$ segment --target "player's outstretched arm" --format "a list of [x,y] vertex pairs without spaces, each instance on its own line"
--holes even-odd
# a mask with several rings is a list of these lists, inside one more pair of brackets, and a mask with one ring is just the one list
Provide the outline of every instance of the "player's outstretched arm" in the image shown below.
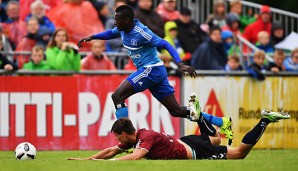
[[114,32],[111,30],[106,30],[106,31],[93,35],[83,38],[78,41],[78,46],[79,48],[83,47],[82,44],[82,42],[88,42],[94,39],[105,40],[113,39],[119,37],[119,34],[112,33]]
[[137,149],[134,149],[133,153],[123,156],[119,158],[110,159],[113,160],[139,160],[143,158],[143,157],[149,152],[144,149],[140,148],[135,148]]
[[162,39],[157,46],[158,48],[162,48],[167,50],[174,59],[177,64],[179,68],[179,71],[184,74],[186,72],[188,72],[189,73],[191,77],[195,77],[196,75],[195,69],[192,67],[184,64],[181,60],[179,56],[179,55],[175,49],[171,44],[166,41]]
[[109,159],[113,157],[118,154],[122,153],[122,150],[121,150],[115,146],[114,147],[110,147],[103,150],[92,156],[85,158],[67,158],[67,160],[86,160],[101,159]]

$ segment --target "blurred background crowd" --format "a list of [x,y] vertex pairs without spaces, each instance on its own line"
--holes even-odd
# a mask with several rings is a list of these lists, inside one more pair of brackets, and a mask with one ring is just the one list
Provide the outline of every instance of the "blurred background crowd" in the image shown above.
[[[177,0],[161,0],[154,6],[156,1],[150,0],[115,0],[111,1],[83,0],[0,0],[0,32],[1,36],[0,43],[0,69],[11,71],[20,69],[29,70],[63,70],[68,71],[91,70],[135,70],[133,63],[126,54],[120,38],[106,41],[96,40],[84,45],[80,50],[76,44],[79,39],[114,27],[114,11],[118,6],[127,4],[133,7],[135,11],[135,17],[150,28],[154,33],[168,41],[175,47],[183,61],[198,70],[218,70],[233,71],[246,70],[259,81],[265,79],[262,73],[266,71],[278,72],[291,71],[298,72],[298,47],[287,51],[276,46],[287,38],[284,24],[272,20],[271,8],[263,4],[257,14],[251,8],[244,11],[240,0],[232,0],[228,1],[218,0],[213,0],[213,9],[203,23],[197,23],[192,16],[193,11],[186,7],[177,8]],[[167,51],[159,49],[159,58],[163,60],[168,71],[176,71],[177,67],[172,58]],[[239,37],[242,37],[258,49],[252,49],[245,45],[240,46]]]

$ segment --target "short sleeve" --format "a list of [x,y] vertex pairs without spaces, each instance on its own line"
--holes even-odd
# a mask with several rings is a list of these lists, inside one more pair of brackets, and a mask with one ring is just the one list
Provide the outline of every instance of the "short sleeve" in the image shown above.
[[112,33],[115,35],[120,36],[120,33],[117,27],[115,27],[112,29]]
[[147,133],[146,134],[142,134],[139,138],[139,139],[136,145],[136,148],[143,149],[144,149],[148,152],[149,152],[154,143],[154,139],[153,136]]

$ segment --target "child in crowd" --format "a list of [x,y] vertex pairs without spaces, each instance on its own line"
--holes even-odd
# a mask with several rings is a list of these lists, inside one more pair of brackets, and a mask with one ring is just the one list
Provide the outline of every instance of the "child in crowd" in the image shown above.
[[265,31],[262,31],[258,33],[258,42],[256,44],[257,47],[262,50],[266,53],[268,54],[269,52],[269,54],[272,53],[270,54],[274,53],[274,50],[271,44],[270,43],[270,38],[269,34]]
[[284,71],[285,70],[283,64],[285,58],[285,54],[283,50],[275,50],[273,57],[274,62],[269,62],[269,63],[266,68],[267,71],[273,71],[271,72],[277,73],[281,71]]
[[291,53],[291,57],[286,58],[284,62],[283,63],[285,67],[286,72],[287,71],[291,71],[298,72],[298,48],[295,48]]
[[49,64],[48,66],[46,62],[44,59],[44,49],[43,47],[39,45],[36,45],[32,48],[31,53],[31,59],[29,63],[24,64],[23,69],[28,70],[50,70]]
[[[183,62],[184,61],[190,60],[190,54],[186,55],[178,39],[177,38],[178,32],[178,28],[176,23],[172,21],[167,21],[164,27],[165,33],[165,35],[164,40],[168,41],[174,47],[178,53]],[[162,54],[160,55],[159,56],[162,61],[163,59],[164,64],[168,71],[174,69],[178,68],[175,63],[172,62],[172,58],[173,59],[170,54],[165,50],[161,50]]]
[[234,40],[234,36],[232,32],[229,30],[224,30],[223,32],[222,30],[221,36],[222,34],[222,38],[224,45],[224,46],[226,50],[227,55],[240,54],[240,50],[238,46],[236,44]]
[[261,50],[254,52],[253,61],[253,63],[249,66],[247,70],[250,75],[258,80],[262,81],[265,80],[265,77],[263,73],[261,72],[264,71],[264,64],[265,56],[265,52]]
[[238,56],[234,54],[235,55],[231,55],[228,57],[228,61],[225,67],[225,71],[238,71],[243,70],[242,66],[240,65],[239,56]]

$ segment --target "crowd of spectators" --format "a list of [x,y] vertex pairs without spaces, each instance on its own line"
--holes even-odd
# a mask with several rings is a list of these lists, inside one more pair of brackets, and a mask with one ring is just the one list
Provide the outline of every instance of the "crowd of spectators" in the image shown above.
[[[182,7],[178,12],[176,0],[161,0],[157,7],[153,7],[153,0],[114,0],[114,5],[112,9],[103,1],[89,0],[21,0],[17,1],[13,0],[8,1],[2,0],[0,7],[0,46],[1,50],[0,57],[0,68],[11,72],[18,69],[35,70],[67,70],[71,71],[88,70],[114,70],[119,69],[136,70],[130,58],[125,66],[118,68],[114,64],[104,52],[125,52],[121,38],[104,41],[93,41],[79,50],[76,44],[80,38],[109,29],[114,28],[114,10],[119,6],[126,4],[131,5],[135,11],[135,17],[151,29],[154,33],[163,38],[173,45],[184,62],[198,70],[220,70],[233,71],[246,70],[253,76],[259,80],[265,79],[262,73],[266,70],[276,73],[280,71],[298,71],[298,49],[293,50],[288,57],[283,50],[273,48],[286,37],[284,27],[280,22],[272,22],[270,7],[265,5],[261,7],[259,14],[254,14],[251,8],[242,13],[242,5],[240,0],[233,0],[228,3],[223,0],[214,0],[212,13],[206,19],[205,23],[196,23],[192,18],[192,11],[186,7]],[[243,67],[239,57],[241,53],[238,43],[237,35],[241,35],[257,47],[260,51],[250,51],[253,57],[247,57]],[[164,50],[159,50],[159,55],[168,70],[177,70],[176,66],[168,52]],[[265,55],[271,55],[274,61],[267,61]],[[89,51],[85,57],[79,54],[84,51]],[[14,56],[6,52],[15,51]],[[29,55],[23,52],[31,52]]]

